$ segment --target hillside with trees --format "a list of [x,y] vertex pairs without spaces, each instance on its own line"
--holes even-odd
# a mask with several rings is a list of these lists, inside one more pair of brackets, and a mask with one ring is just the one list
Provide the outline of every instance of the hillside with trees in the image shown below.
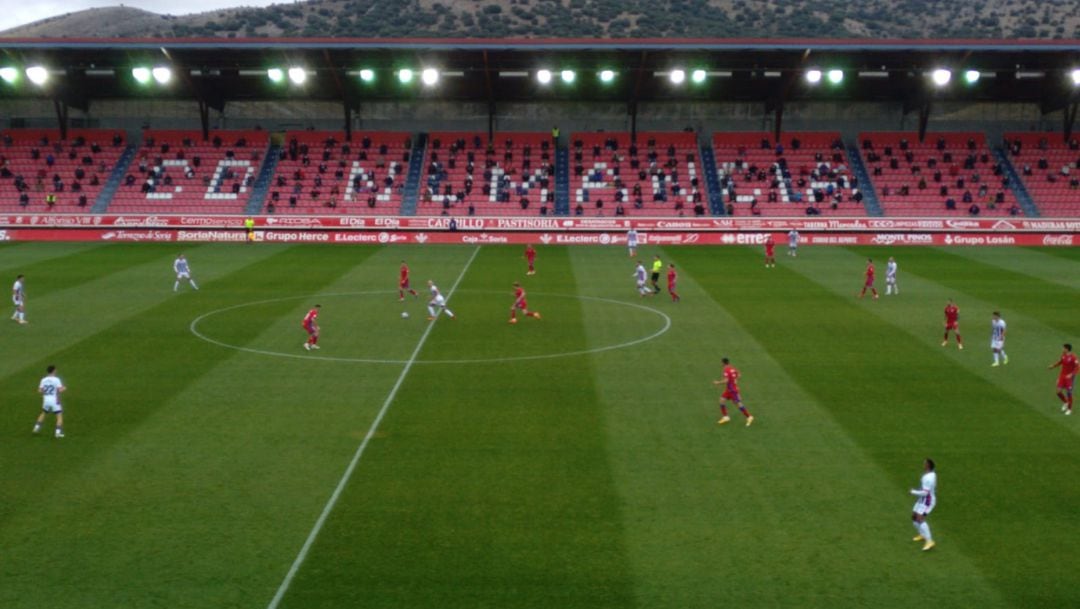
[[777,38],[1040,38],[1080,38],[1080,11],[1076,0],[860,0],[854,3],[831,0],[310,0],[257,8],[239,8],[182,16],[163,15],[121,7],[88,10],[62,15],[0,33],[9,37],[348,37],[381,38],[423,37],[486,38],[723,38],[744,37]]

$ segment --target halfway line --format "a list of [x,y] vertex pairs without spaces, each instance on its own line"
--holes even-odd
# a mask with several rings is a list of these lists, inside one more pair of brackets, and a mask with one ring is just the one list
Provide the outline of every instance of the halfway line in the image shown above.
[[[369,442],[373,437],[407,375],[414,363],[435,324],[434,319],[428,325],[377,415],[359,446],[325,506],[269,605],[266,609],[277,609],[285,594],[330,514],[362,456]],[[480,246],[477,246],[446,296],[448,302],[480,250]]]

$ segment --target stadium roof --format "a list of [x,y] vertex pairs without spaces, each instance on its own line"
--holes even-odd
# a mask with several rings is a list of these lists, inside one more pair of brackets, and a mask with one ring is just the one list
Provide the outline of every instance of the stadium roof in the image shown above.
[[[577,100],[638,101],[692,99],[759,101],[774,105],[804,99],[897,100],[918,104],[927,98],[1040,102],[1048,111],[1066,106],[1077,90],[1066,75],[1080,66],[1080,40],[646,39],[471,39],[205,38],[180,39],[0,38],[0,67],[46,66],[54,75],[44,87],[0,82],[0,98],[13,96],[50,97],[75,107],[86,107],[93,99],[143,97],[195,98],[216,108],[231,100],[295,98],[339,100],[354,108],[365,100],[427,98],[485,101]],[[933,88],[928,75],[938,68],[980,72],[980,82],[967,87],[956,78],[947,88]],[[131,69],[140,66],[169,66],[177,76],[166,87],[135,82]],[[401,83],[395,74],[402,69],[437,68],[442,76],[434,87]],[[302,86],[268,80],[267,69],[301,66],[308,77]],[[810,86],[802,77],[808,69],[844,70],[843,83]],[[572,82],[539,83],[534,75],[540,70],[574,70],[579,76]],[[703,70],[706,76],[701,83],[672,83],[666,76],[675,70]],[[371,70],[375,78],[363,81],[359,76],[361,69]],[[601,83],[598,74],[611,69],[613,78]]]

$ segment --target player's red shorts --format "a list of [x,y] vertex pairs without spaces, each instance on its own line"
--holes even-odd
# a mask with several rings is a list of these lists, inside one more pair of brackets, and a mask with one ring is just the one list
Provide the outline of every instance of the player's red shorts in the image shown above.
[[527,303],[524,299],[520,301],[515,303],[512,308],[515,308],[523,310],[527,310]]
[[402,289],[408,289],[410,288],[410,284],[409,279],[406,278],[399,281],[399,287]]
[[730,400],[737,402],[742,402],[738,391],[733,391],[727,388],[722,395],[723,399]]
[[945,328],[947,330],[959,331],[958,330],[958,322],[950,322],[946,321]]
[[669,291],[674,291],[676,287],[676,284],[672,282],[669,282],[667,287]]
[[302,324],[303,327],[305,331],[309,334],[314,334],[316,331],[314,326],[310,324]]
[[774,257],[774,249],[770,247],[771,248],[766,248],[765,252],[767,257]]
[[1059,376],[1057,383],[1057,389],[1062,390],[1072,390],[1075,380],[1075,374],[1073,377],[1069,377]]
[[874,283],[874,277],[871,276],[866,278],[865,285],[867,287],[872,287]]

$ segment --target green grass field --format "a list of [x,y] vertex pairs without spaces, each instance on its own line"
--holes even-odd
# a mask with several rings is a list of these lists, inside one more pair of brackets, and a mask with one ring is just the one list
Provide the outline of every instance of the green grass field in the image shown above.
[[[0,608],[398,608],[981,607],[1068,607],[1080,599],[1080,416],[1063,417],[1053,391],[1057,372],[1047,370],[1066,341],[1080,344],[1080,249],[809,248],[766,271],[758,248],[645,248],[681,270],[682,303],[636,297],[624,248],[540,247],[537,276],[526,277],[520,247],[192,246],[186,253],[203,290],[172,293],[174,245],[28,244],[0,245],[0,276],[26,275],[28,325],[0,324]],[[939,505],[929,519],[939,546],[926,554],[911,539],[911,495],[927,455],[939,464]],[[65,383],[66,439],[29,433],[40,404],[35,388],[47,364],[56,364]],[[723,355],[741,369],[743,395],[756,423],[717,426],[716,380]],[[416,288],[436,279],[459,318],[425,322],[424,299],[397,303],[397,266],[406,257]],[[866,256],[898,258],[902,295],[856,300]],[[1009,366],[990,368],[989,319],[998,308],[1009,324]],[[942,307],[950,296],[958,301],[967,349],[941,348]],[[543,319],[506,324],[514,280],[522,280]],[[315,302],[322,304],[322,351],[306,353],[299,319]]]

